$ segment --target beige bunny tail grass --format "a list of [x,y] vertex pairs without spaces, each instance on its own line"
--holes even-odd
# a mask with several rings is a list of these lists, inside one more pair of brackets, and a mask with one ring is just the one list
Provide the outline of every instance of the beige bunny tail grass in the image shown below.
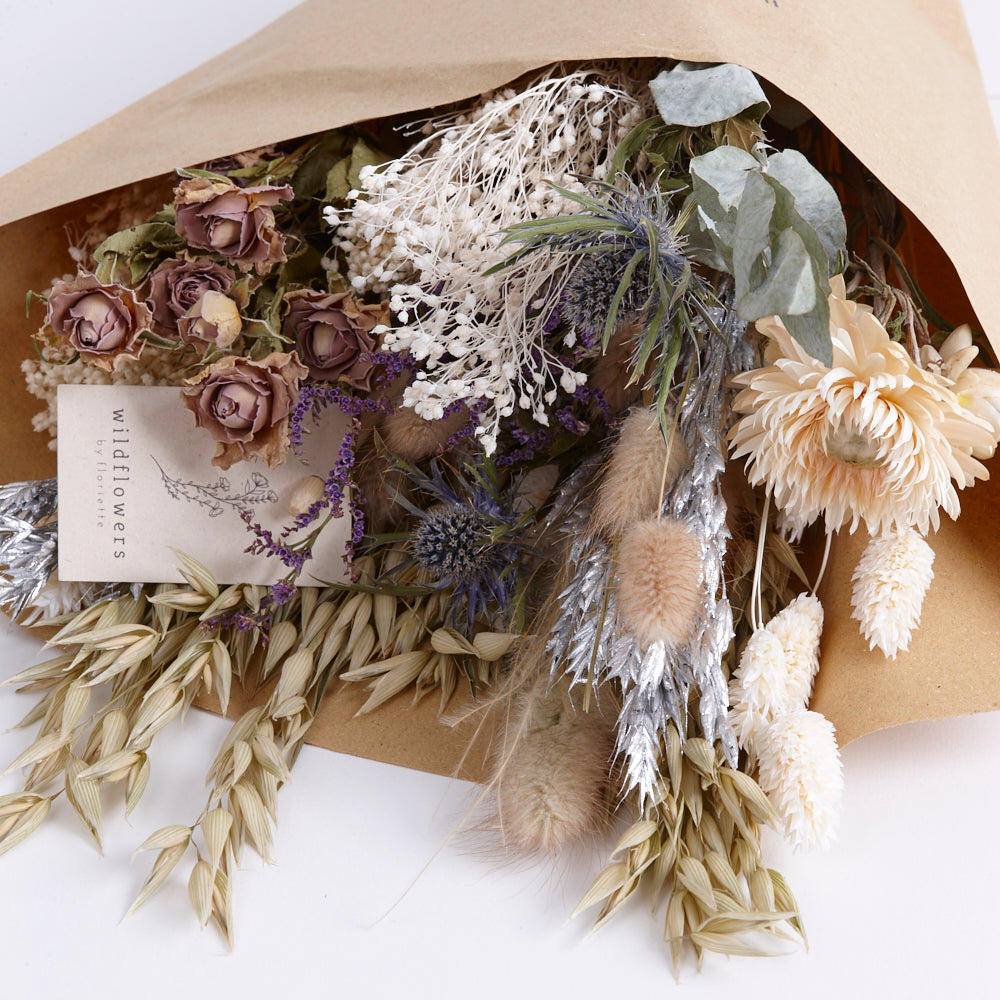
[[592,531],[610,541],[618,537],[634,522],[656,516],[659,510],[663,489],[671,486],[687,460],[687,449],[678,435],[673,435],[669,447],[665,440],[655,411],[636,407],[625,420],[597,492],[590,522]]
[[547,678],[540,678],[537,683],[517,696],[512,707],[505,739],[498,744],[494,759],[492,782],[495,792],[493,826],[499,829],[507,853],[552,855],[571,845],[581,843],[599,833],[608,823],[612,798],[611,762],[613,751],[613,716],[597,710],[582,712],[575,692],[571,693],[565,680],[550,689]]
[[671,518],[638,521],[626,531],[619,545],[617,598],[619,614],[623,623],[641,644],[660,641],[671,647],[679,646],[689,639],[703,604],[704,592],[699,539],[684,523]]

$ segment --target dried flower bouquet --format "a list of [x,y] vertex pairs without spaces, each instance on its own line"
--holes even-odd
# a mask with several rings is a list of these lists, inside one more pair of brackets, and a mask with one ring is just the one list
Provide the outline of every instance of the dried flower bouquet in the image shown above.
[[[552,68],[465,104],[404,123],[367,123],[181,170],[168,205],[122,204],[72,239],[78,270],[37,291],[37,355],[22,364],[29,390],[44,402],[36,430],[56,433],[55,390],[61,384],[176,385],[178,417],[212,440],[218,469],[247,477],[247,489],[205,502],[247,523],[247,552],[274,568],[270,586],[216,580],[205,552],[179,555],[184,584],[59,581],[56,482],[12,483],[0,490],[0,599],[10,615],[49,629],[55,656],[7,681],[42,697],[22,722],[39,730],[12,767],[25,769],[23,791],[0,798],[0,852],[36,830],[61,793],[100,845],[103,786],[124,782],[126,815],[146,790],[155,735],[199,700],[226,710],[235,684],[263,692],[238,719],[208,771],[209,792],[200,815],[152,833],[139,849],[158,852],[135,910],[185,861],[196,917],[232,936],[232,881],[243,846],[271,855],[277,798],[324,697],[336,697],[337,680],[366,686],[365,714],[398,697],[437,696],[442,716],[471,715],[493,737],[484,821],[513,853],[552,853],[618,828],[617,844],[580,906],[607,920],[642,887],[665,906],[665,932],[676,971],[684,949],[754,955],[805,932],[791,890],[761,855],[760,827],[770,823],[798,847],[829,844],[843,784],[834,727],[808,705],[820,662],[822,567],[799,563],[803,536],[821,550],[836,530],[865,528],[871,539],[855,570],[850,610],[871,648],[888,658],[907,648],[934,572],[928,534],[959,511],[959,491],[980,479],[1000,437],[1000,374],[975,364],[983,346],[968,325],[952,330],[920,293],[899,250],[905,221],[887,192],[862,175],[818,123],[782,124],[754,74],[738,66],[610,64]],[[328,433],[333,412],[347,421],[330,469],[304,467],[280,533],[259,523],[268,470],[300,461],[305,441]],[[346,583],[300,582],[322,533],[349,518]]]

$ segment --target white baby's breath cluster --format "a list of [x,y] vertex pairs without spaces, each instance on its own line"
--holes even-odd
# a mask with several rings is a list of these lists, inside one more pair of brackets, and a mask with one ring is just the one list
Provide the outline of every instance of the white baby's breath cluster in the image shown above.
[[[384,347],[409,353],[421,366],[403,401],[425,419],[440,419],[449,403],[475,398],[489,401],[477,431],[488,454],[494,450],[500,420],[521,408],[543,424],[559,387],[572,393],[586,377],[565,367],[545,348],[543,327],[559,296],[562,266],[553,258],[534,257],[530,265],[484,274],[512,251],[500,245],[504,229],[522,221],[571,213],[579,207],[555,191],[550,182],[578,193],[583,188],[576,175],[606,177],[609,157],[622,137],[651,112],[647,88],[619,71],[561,73],[556,69],[519,93],[509,88],[486,95],[470,113],[429,122],[426,137],[406,155],[381,170],[367,169],[351,213],[339,230],[339,246],[347,253],[349,278],[357,291],[388,292],[398,327],[384,332]],[[340,222],[333,211],[327,221]]]
[[815,596],[802,594],[749,638],[730,683],[730,722],[741,745],[755,752],[759,767],[758,781],[785,822],[785,836],[796,848],[826,846],[832,838],[843,788],[842,769],[833,726],[823,716],[806,708],[819,665],[819,649],[824,610]]
[[176,352],[146,344],[139,358],[123,358],[115,370],[110,372],[80,359],[68,364],[51,364],[40,358],[30,358],[21,363],[27,391],[45,403],[45,409],[32,416],[32,425],[35,431],[46,432],[50,435],[49,448],[55,451],[57,427],[57,391],[60,384],[164,386],[183,385],[185,371],[178,367]]
[[933,577],[934,552],[930,546],[915,530],[910,528],[874,536],[868,543],[852,577],[852,618],[859,621],[862,633],[869,642],[870,649],[877,647],[888,657],[894,659],[899,651],[907,651],[912,632],[918,626],[924,598]]

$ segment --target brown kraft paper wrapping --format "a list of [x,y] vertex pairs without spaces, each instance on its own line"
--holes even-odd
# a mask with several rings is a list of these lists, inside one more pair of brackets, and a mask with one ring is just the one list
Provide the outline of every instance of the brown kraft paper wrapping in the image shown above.
[[[808,107],[915,216],[914,268],[932,300],[955,322],[978,320],[996,350],[1000,342],[1000,288],[991,271],[1000,255],[1000,152],[958,0],[843,0],[838,4],[775,4],[769,0],[631,0],[616,7],[613,18],[597,0],[509,0],[505,4],[384,1],[377,32],[350,31],[350,45],[337,45],[346,24],[361,23],[355,3],[309,0],[242,44],[0,179],[0,270],[0,315],[3,319],[0,378],[5,403],[0,440],[0,482],[54,474],[54,455],[29,424],[38,403],[24,392],[18,362],[28,354],[39,312],[25,318],[25,292],[75,268],[66,251],[63,224],[82,215],[87,205],[65,203],[213,157],[373,117],[411,111],[466,98],[557,60],[653,56],[744,64]],[[990,521],[1000,486],[988,482],[962,494],[963,516],[928,539],[936,552],[935,577],[909,651],[891,661],[870,652],[849,615],[851,576],[865,538],[837,535],[821,595],[826,613],[821,669],[812,705],[834,721],[842,745],[875,729],[910,721],[1000,708],[1000,578],[1000,543]],[[483,747],[462,764],[474,724],[451,730],[437,723],[434,694],[412,711],[405,696],[361,719],[351,719],[364,695],[358,688],[327,700],[309,736],[315,745],[446,774],[481,776]],[[961,150],[961,157],[927,153],[931,125],[936,149]],[[166,187],[151,183],[151,205]],[[849,25],[866,25],[846,42]]]

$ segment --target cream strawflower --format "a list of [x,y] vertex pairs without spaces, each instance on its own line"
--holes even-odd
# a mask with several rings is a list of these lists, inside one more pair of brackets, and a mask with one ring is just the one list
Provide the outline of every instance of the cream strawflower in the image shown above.
[[734,400],[734,411],[744,414],[730,432],[736,458],[747,456],[747,475],[752,484],[765,484],[795,536],[822,513],[831,531],[849,523],[851,532],[863,521],[871,533],[912,525],[922,532],[939,525],[938,507],[954,518],[960,510],[954,481],[961,489],[989,473],[972,455],[973,449],[990,448],[996,439],[989,424],[961,404],[948,378],[916,366],[902,346],[893,342],[868,307],[846,300],[843,277],[831,278],[830,319],[833,359],[830,368],[808,354],[789,334],[778,316],[757,321],[757,328],[769,341],[764,355],[768,366],[736,377],[743,389]]
[[873,650],[877,646],[886,656],[894,659],[898,651],[907,651],[911,634],[919,622],[923,600],[934,574],[932,570],[934,552],[925,540],[912,528],[873,537],[866,547],[853,575],[852,617],[860,622],[861,630]]
[[823,716],[815,712],[799,709],[778,717],[756,743],[759,765],[758,781],[785,822],[785,838],[796,848],[826,847],[832,839],[843,791],[843,771],[833,725]]
[[969,325],[963,325],[952,331],[942,345],[939,352],[929,345],[921,348],[921,362],[924,368],[938,373],[952,382],[952,387],[960,404],[989,424],[993,435],[992,446],[979,446],[973,448],[972,455],[981,459],[992,457],[1000,437],[1000,372],[971,366],[979,354],[979,349],[974,345]]

